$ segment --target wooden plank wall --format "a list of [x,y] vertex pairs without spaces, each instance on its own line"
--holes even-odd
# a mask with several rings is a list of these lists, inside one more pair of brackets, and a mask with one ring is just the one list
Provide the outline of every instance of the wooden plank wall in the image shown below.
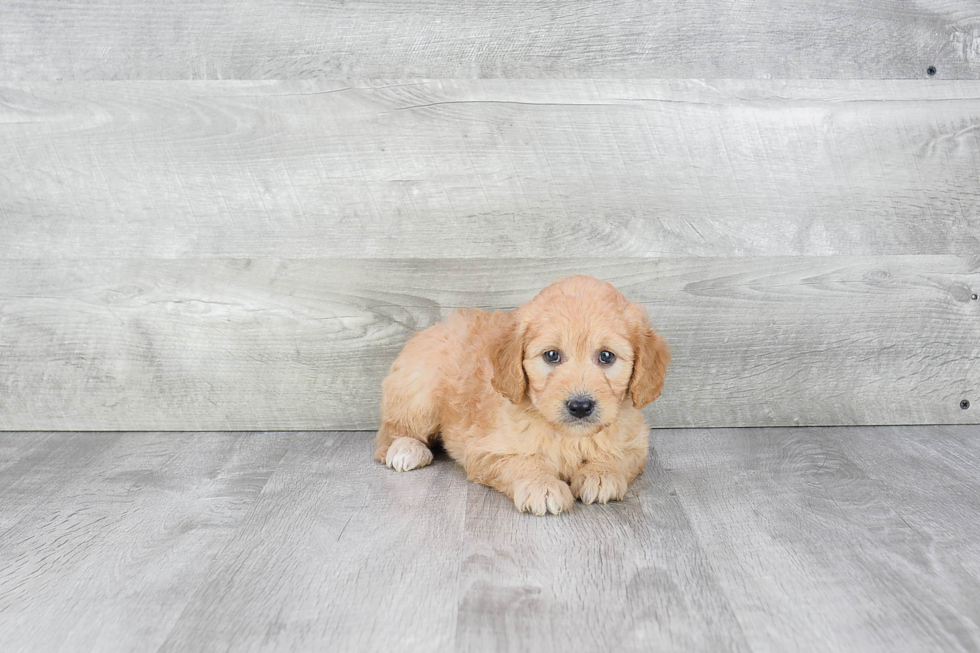
[[664,397],[647,410],[655,427],[980,422],[980,187],[980,6],[964,1],[888,2],[646,3],[612,1],[315,3],[285,2],[65,3],[0,0],[0,430],[91,430],[370,429],[376,425],[380,380],[406,338],[458,306],[513,308],[556,277],[583,271],[611,280],[647,309],[676,352]]

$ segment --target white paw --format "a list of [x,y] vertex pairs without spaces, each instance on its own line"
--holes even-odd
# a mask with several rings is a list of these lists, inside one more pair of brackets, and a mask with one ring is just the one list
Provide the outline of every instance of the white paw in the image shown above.
[[624,477],[613,474],[579,473],[572,478],[571,487],[572,491],[584,504],[598,503],[603,504],[613,501],[621,500],[625,495],[628,488],[628,482]]
[[544,478],[540,479],[521,479],[515,482],[514,489],[514,503],[520,512],[530,512],[538,517],[549,513],[557,515],[563,512],[567,512],[573,508],[575,500],[568,485],[557,478]]
[[398,437],[393,441],[388,450],[385,459],[385,465],[399,472],[407,471],[426,466],[432,462],[434,456],[427,446],[417,439],[409,437]]

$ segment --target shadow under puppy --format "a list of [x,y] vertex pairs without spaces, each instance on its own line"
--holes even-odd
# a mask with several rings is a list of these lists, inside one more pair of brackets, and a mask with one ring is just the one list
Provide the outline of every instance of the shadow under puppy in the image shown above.
[[440,437],[449,455],[465,467],[469,480],[493,487],[513,500],[519,510],[541,515],[571,510],[577,497],[586,503],[622,500],[631,481],[644,469],[648,448],[648,428],[639,409],[660,396],[670,355],[666,342],[651,329],[644,308],[629,301],[609,283],[581,275],[563,279],[545,288],[529,302],[510,312],[489,312],[476,309],[458,310],[445,321],[416,334],[404,347],[383,383],[382,416],[374,458],[401,472],[428,465],[433,457],[428,445]]

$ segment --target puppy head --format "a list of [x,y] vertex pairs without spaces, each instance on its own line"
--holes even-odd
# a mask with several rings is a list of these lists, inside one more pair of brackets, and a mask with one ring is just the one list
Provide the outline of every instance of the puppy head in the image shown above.
[[629,401],[638,410],[660,396],[670,355],[666,342],[651,329],[644,309],[628,301],[610,284],[585,276],[574,276],[549,285],[531,301],[512,313],[513,322],[504,330],[491,357],[494,369],[493,386],[514,403],[520,403],[526,396],[537,411],[564,435],[590,435],[615,421],[624,402]]

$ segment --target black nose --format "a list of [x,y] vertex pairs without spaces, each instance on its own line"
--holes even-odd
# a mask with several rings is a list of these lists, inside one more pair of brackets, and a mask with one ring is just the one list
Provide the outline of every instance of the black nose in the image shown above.
[[566,402],[566,408],[571,415],[577,418],[585,418],[592,414],[595,406],[594,400],[590,397],[574,397]]

